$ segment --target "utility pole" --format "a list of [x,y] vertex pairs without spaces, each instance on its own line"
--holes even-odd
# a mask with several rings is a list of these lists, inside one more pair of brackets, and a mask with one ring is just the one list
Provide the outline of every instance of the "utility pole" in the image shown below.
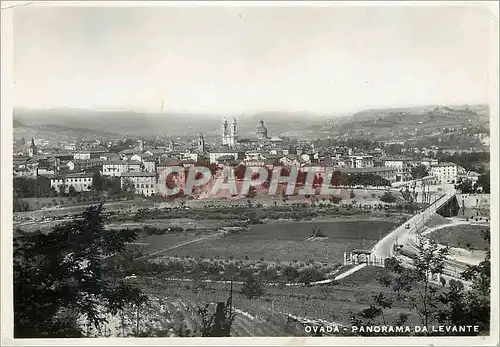
[[233,293],[233,278],[231,278],[230,285],[230,298],[229,302],[230,306],[229,311],[229,316],[231,320],[232,314],[232,307],[233,303],[232,305]]

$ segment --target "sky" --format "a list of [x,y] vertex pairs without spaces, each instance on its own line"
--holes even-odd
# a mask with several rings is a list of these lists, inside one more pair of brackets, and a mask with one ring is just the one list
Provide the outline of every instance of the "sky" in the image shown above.
[[240,7],[232,6],[202,7],[38,7],[27,6],[14,9],[14,106],[21,108],[47,108],[68,107],[100,110],[169,111],[221,113],[241,113],[267,111],[347,112],[368,108],[426,104],[453,104],[486,102],[490,88],[489,61],[491,12],[485,7],[387,6]]

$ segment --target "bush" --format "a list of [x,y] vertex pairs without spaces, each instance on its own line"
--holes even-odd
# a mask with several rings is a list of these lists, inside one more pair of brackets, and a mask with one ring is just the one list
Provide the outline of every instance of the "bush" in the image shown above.
[[383,196],[379,199],[383,202],[388,203],[392,203],[396,202],[396,198],[393,194],[389,192],[385,192]]
[[298,281],[304,283],[305,285],[309,285],[313,282],[320,281],[325,279],[325,275],[321,272],[314,268],[310,267],[303,270],[299,273]]
[[257,298],[262,296],[264,293],[263,287],[260,279],[255,276],[249,276],[246,281],[245,281],[241,290],[241,294],[242,294],[249,299]]
[[339,204],[342,200],[342,197],[338,196],[331,196],[330,199],[331,202],[335,204]]

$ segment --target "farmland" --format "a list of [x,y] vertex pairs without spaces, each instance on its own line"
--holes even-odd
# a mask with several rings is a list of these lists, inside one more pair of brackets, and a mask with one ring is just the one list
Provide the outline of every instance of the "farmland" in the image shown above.
[[[368,221],[345,221],[313,222],[309,221],[297,222],[282,222],[253,225],[248,230],[218,238],[191,244],[187,247],[178,247],[171,254],[177,256],[184,256],[214,258],[222,258],[233,257],[238,259],[245,258],[252,260],[266,259],[264,260],[304,261],[315,260],[313,261],[342,262],[343,252],[348,252],[358,248],[368,248],[391,230],[395,223],[383,221]],[[319,228],[325,237],[308,240],[315,228]],[[164,240],[169,245],[168,235]],[[155,243],[157,244],[162,241],[158,239]]]
[[[380,268],[365,268],[352,276],[327,286],[313,287],[298,286],[290,287],[265,286],[262,298],[249,300],[240,293],[241,286],[237,283],[233,287],[233,305],[236,316],[231,331],[231,336],[236,337],[261,336],[307,336],[303,325],[297,321],[308,321],[314,325],[332,324],[349,325],[351,317],[373,303],[372,294],[388,291],[375,280],[388,273]],[[201,336],[201,323],[198,309],[209,303],[213,312],[215,302],[225,302],[230,294],[230,285],[226,283],[210,283],[201,288],[194,288],[193,284],[188,284],[177,281],[163,281],[157,278],[139,278],[132,280],[142,287],[148,295],[149,301],[141,306],[139,313],[133,308],[126,308],[124,312],[109,320],[110,324],[101,332],[106,336]],[[400,312],[408,312],[411,304],[399,302],[385,312],[385,318],[388,324],[393,324]],[[418,324],[417,314],[410,314],[408,324]]]
[[[367,267],[349,277],[331,285],[310,287],[300,286],[287,287],[265,286],[263,297],[251,300],[240,294],[241,285],[237,284],[233,285],[233,304],[236,309],[236,317],[231,336],[305,336],[304,327],[286,319],[287,315],[314,320],[322,320],[343,325],[349,325],[351,316],[370,306],[373,302],[372,294],[387,292],[376,280],[387,272],[383,269]],[[140,330],[156,325],[156,331],[169,331],[173,336],[183,322],[196,335],[197,317],[196,313],[197,308],[207,303],[225,302],[230,294],[230,285],[226,283],[210,283],[203,287],[195,289],[192,283],[173,281],[162,281],[158,279],[138,278],[136,282],[142,286],[153,300],[145,305],[141,312],[144,320],[155,321],[156,324],[141,322]],[[385,318],[390,325],[402,311],[408,312],[411,304],[399,302],[385,312]],[[416,314],[410,314],[408,324],[418,324]],[[134,326],[135,315],[129,313],[130,326]]]

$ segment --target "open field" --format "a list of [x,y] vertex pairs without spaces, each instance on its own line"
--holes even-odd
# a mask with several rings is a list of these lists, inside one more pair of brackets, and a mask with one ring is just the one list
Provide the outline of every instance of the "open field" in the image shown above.
[[[282,222],[267,224],[253,225],[246,231],[177,248],[169,255],[213,258],[217,257],[226,258],[232,256],[239,260],[246,257],[252,260],[257,260],[262,258],[266,260],[305,261],[311,260],[327,262],[342,262],[343,252],[347,252],[361,248],[369,248],[378,240],[385,235],[394,227],[396,223],[381,221],[348,221],[326,222]],[[326,237],[313,240],[305,240],[312,236],[313,229],[319,228]],[[164,240],[166,246],[170,244],[167,234]],[[163,241],[159,240],[154,243],[158,244]]]
[[[346,325],[350,324],[350,317],[374,303],[372,295],[389,290],[377,283],[377,279],[387,272],[382,268],[367,267],[338,282],[329,285],[308,287],[302,286],[292,286],[288,287],[264,286],[264,294],[261,298],[251,301],[239,293],[241,287],[238,283],[233,285],[233,298],[234,306],[258,317],[265,317],[274,316],[275,320],[267,324],[282,332],[286,327],[275,318],[285,313],[312,319],[321,319]],[[155,295],[175,299],[188,300],[199,303],[226,301],[230,293],[230,284],[212,283],[201,289],[193,289],[192,284],[175,281],[164,281],[139,278],[140,284],[143,280],[147,284],[148,292]],[[410,313],[408,324],[418,324],[417,317],[412,312],[410,304],[397,302],[392,309],[388,309],[385,313],[387,323],[392,325],[399,313],[403,312]]]
[[486,250],[491,246],[482,238],[481,233],[482,230],[489,230],[489,226],[475,225],[452,225],[452,226],[439,229],[429,234],[430,238],[440,243],[453,247],[457,247],[467,249]]

